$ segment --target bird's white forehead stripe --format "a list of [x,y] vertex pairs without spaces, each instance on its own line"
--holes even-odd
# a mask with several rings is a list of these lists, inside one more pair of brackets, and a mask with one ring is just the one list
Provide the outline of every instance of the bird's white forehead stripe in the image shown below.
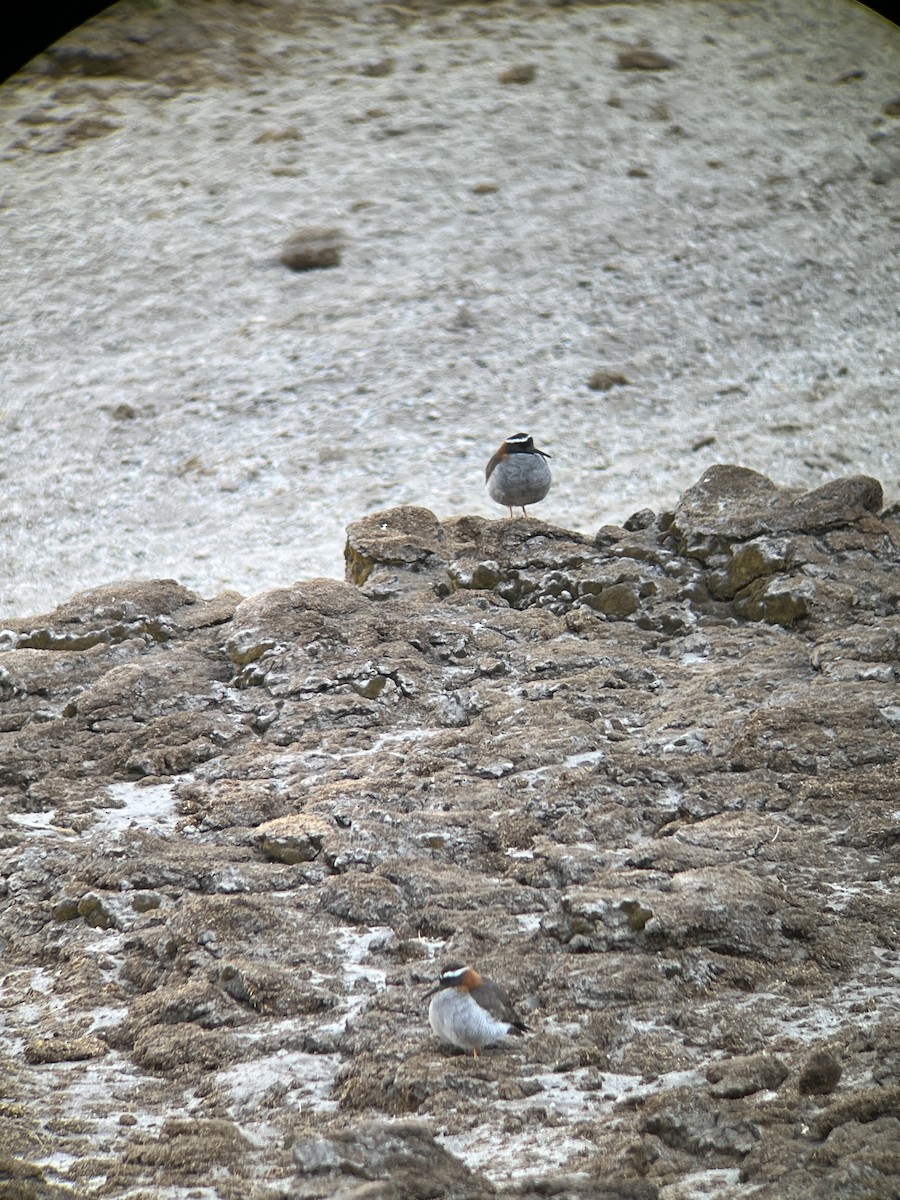
[[506,439],[506,444],[514,444],[525,443],[530,440],[530,435],[524,434],[517,434]]

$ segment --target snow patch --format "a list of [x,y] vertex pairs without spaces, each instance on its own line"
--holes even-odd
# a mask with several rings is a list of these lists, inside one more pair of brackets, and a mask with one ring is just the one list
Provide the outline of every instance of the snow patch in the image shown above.
[[92,834],[109,832],[116,841],[129,829],[143,829],[163,835],[174,833],[176,818],[176,804],[172,783],[144,785],[134,782],[123,782],[108,785],[107,789],[110,799],[117,803],[96,809],[98,820],[91,829]]

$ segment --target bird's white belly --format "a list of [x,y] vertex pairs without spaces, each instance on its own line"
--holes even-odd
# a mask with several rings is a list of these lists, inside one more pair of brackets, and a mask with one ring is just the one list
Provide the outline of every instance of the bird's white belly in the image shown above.
[[511,506],[533,504],[547,495],[551,482],[550,470],[542,456],[516,453],[511,455],[496,466],[488,481],[488,492],[492,499],[499,503]]
[[444,989],[432,998],[429,1008],[429,1021],[436,1035],[443,1040],[465,1049],[477,1049],[494,1043],[507,1033],[510,1024],[497,1020],[469,996],[461,996],[452,989]]

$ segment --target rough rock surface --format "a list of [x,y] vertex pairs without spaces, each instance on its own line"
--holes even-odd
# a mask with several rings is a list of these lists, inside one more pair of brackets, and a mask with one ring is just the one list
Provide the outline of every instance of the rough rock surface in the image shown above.
[[[667,515],[645,511],[590,538],[534,520],[437,519],[425,509],[385,510],[348,529],[348,582],[315,580],[244,599],[229,593],[206,602],[172,581],[117,584],[80,594],[48,616],[12,620],[0,634],[2,1068],[9,1085],[0,1114],[0,1158],[17,1196],[144,1195],[246,1197],[605,1196],[673,1200],[692,1195],[789,1197],[896,1196],[900,1183],[900,1023],[897,1018],[900,523],[872,479],[848,478],[803,494],[736,467],[710,468]],[[425,992],[447,959],[473,961],[507,986],[534,1032],[473,1059],[437,1042],[427,1026]]]

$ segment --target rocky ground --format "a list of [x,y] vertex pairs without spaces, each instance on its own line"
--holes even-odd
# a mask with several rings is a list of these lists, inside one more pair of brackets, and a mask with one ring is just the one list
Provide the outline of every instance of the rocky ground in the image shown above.
[[[72,35],[0,89],[4,293],[16,299],[0,326],[0,614],[0,1197],[204,1200],[544,1196],[677,1200],[894,1200],[900,1190],[900,1021],[897,1016],[900,588],[896,398],[897,35],[869,11],[844,2],[599,4],[125,1]],[[472,1059],[436,1042],[424,999],[443,961],[471,961],[507,986],[533,1032]],[[555,484],[537,519],[501,521],[482,491],[483,463],[502,437],[521,427],[553,454]],[[309,226],[332,230],[294,244],[293,268],[281,260],[283,242]]]
[[[803,494],[736,466],[709,469],[668,513],[641,512],[590,537],[535,520],[438,519],[423,507],[385,510],[349,527],[346,582],[318,579],[243,599],[230,591],[206,601],[171,580],[103,587],[78,595],[49,615],[6,621],[0,639],[0,778],[5,847],[0,878],[4,1100],[0,1106],[0,1195],[28,1198],[532,1197],[893,1199],[900,1189],[900,1021],[897,1014],[900,520],[875,479],[852,475]],[[427,1025],[425,993],[445,960],[472,961],[507,986],[532,1030],[473,1059],[437,1042]]]
[[[900,495],[897,429],[898,30],[851,0],[680,0],[632,4],[315,0],[122,0],[0,88],[0,287],[12,299],[0,325],[4,378],[0,410],[0,614],[45,612],[79,589],[129,577],[173,577],[206,596],[232,586],[247,595],[313,575],[340,576],[344,526],[378,509],[418,503],[438,514],[497,515],[483,491],[483,465],[504,436],[524,428],[552,455],[557,481],[543,509],[546,520],[588,533],[645,505],[667,509],[709,464],[729,460],[807,489],[852,472],[879,477],[890,500]],[[343,243],[338,266],[297,273],[279,261],[283,241],[308,225],[337,228]]]

